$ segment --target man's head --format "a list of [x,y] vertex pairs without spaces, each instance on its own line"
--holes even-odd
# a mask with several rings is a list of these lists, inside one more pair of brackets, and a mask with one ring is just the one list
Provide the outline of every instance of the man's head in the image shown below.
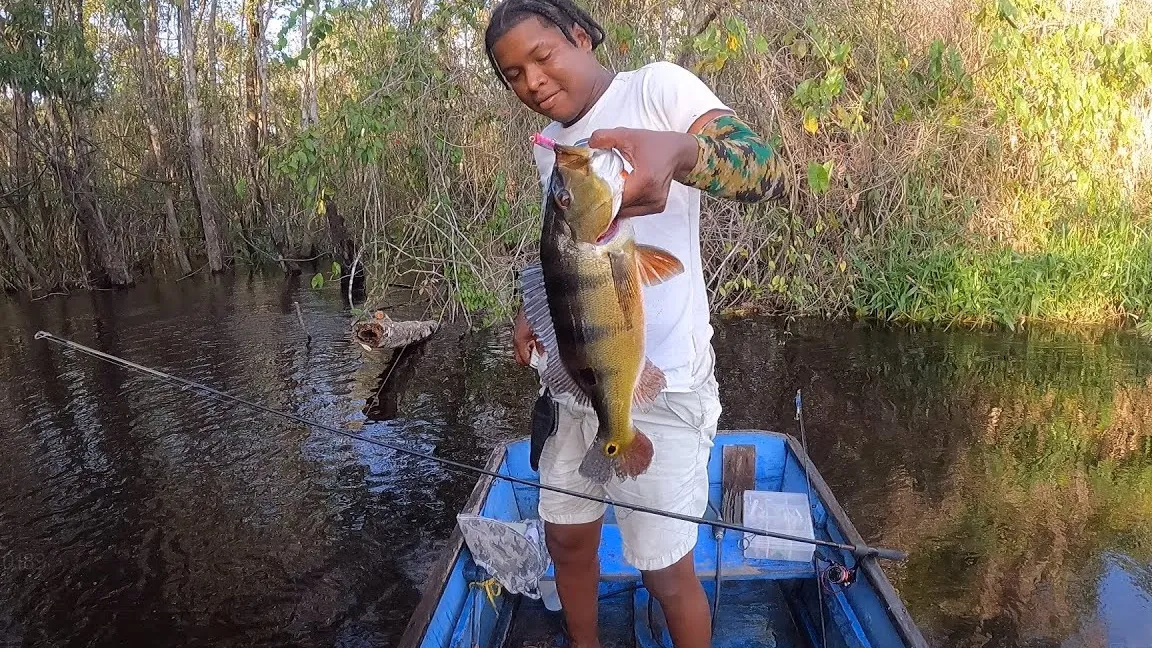
[[598,77],[603,70],[592,52],[604,40],[603,30],[587,13],[568,0],[504,0],[493,12],[485,33],[485,47],[490,62],[497,76],[506,87],[510,87],[524,104],[536,112],[562,123],[571,122],[589,106]]

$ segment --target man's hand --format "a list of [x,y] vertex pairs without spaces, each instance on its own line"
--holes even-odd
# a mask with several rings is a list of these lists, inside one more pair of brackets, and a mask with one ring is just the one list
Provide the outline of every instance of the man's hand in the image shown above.
[[683,178],[696,164],[698,149],[697,139],[687,133],[624,128],[613,128],[594,131],[589,139],[588,147],[606,149],[615,147],[633,167],[625,183],[621,207],[618,214],[619,219],[664,212],[672,180]]
[[544,352],[543,346],[535,337],[527,321],[523,308],[521,307],[516,316],[514,324],[513,341],[515,361],[522,366],[530,366],[532,348],[534,347],[539,354]]

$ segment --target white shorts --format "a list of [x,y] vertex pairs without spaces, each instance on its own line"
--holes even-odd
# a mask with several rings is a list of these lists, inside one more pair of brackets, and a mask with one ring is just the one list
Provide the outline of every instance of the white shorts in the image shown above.
[[[612,479],[601,486],[580,475],[578,469],[598,430],[597,415],[589,408],[558,400],[559,418],[556,432],[543,447],[539,463],[540,483],[623,502],[699,517],[704,515],[708,501],[708,463],[721,411],[717,384],[713,372],[714,356],[710,349],[703,359],[707,364],[702,373],[706,376],[692,392],[663,392],[645,412],[634,407],[632,416],[636,427],[651,439],[655,455],[649,469],[635,479]],[[614,506],[614,512],[623,540],[624,558],[640,571],[658,570],[672,565],[694,548],[698,535],[698,524]],[[605,504],[541,489],[539,504],[539,516],[547,522],[558,524],[580,524],[596,521],[607,511]]]

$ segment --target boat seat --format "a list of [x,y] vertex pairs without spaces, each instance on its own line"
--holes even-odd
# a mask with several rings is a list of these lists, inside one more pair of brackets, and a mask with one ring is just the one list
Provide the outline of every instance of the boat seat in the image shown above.
[[[783,579],[810,578],[816,576],[812,562],[746,559],[741,548],[742,533],[726,530],[723,540],[721,574],[722,580]],[[605,524],[602,528],[600,553],[601,571],[601,581],[628,582],[639,580],[641,574],[624,559],[622,535],[616,524]],[[716,544],[712,527],[700,525],[698,529],[698,539],[694,552],[697,575],[701,580],[714,578],[716,571]],[[551,563],[541,579],[551,581],[555,579],[554,563]]]

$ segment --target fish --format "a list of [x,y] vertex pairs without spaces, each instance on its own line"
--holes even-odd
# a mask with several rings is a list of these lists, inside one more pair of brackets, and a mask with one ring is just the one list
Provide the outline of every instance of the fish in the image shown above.
[[636,242],[633,228],[626,219],[616,219],[622,200],[625,174],[622,157],[615,150],[551,144],[556,157],[544,196],[539,262],[521,271],[521,287],[526,319],[544,349],[541,381],[555,392],[572,394],[574,400],[595,410],[599,428],[579,467],[580,474],[599,484],[612,478],[635,478],[649,469],[655,453],[651,440],[632,424],[632,407],[649,408],[666,386],[665,374],[645,356],[645,319],[641,288],[661,283],[685,271],[682,262],[666,250]]

